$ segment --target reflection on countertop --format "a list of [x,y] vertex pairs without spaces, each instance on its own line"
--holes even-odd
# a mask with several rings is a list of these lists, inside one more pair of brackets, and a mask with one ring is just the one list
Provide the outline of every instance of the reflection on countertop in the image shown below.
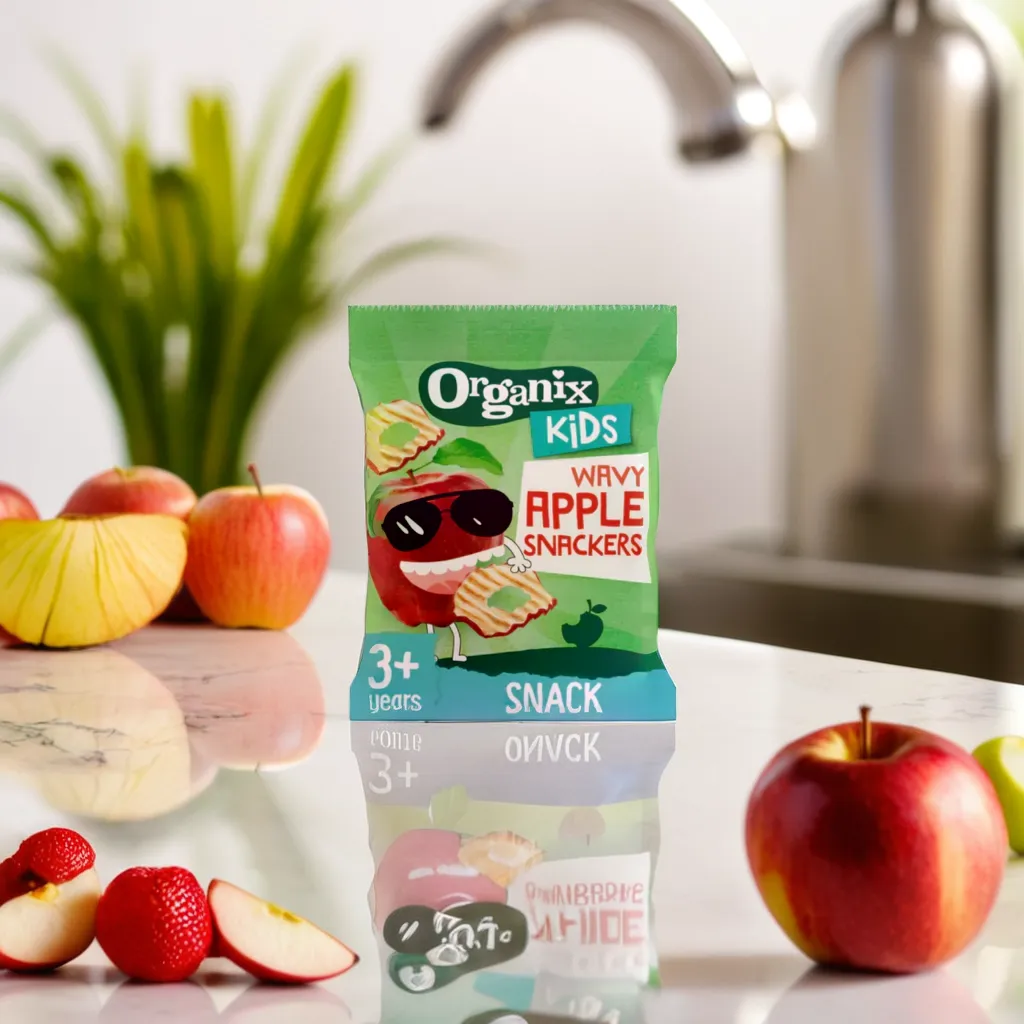
[[[0,974],[0,1020],[13,1024],[134,1024],[153,1019],[201,1024],[270,1024],[281,1021],[298,1021],[304,1024],[345,1024],[354,1018],[343,998],[321,986],[294,988],[255,984],[239,976],[204,973],[199,981],[157,986],[128,982],[112,968],[71,965],[52,975],[33,977]],[[159,1012],[154,1016],[154,995],[159,999]]]
[[210,786],[220,770],[247,771],[293,766],[313,754],[324,729],[324,692],[316,666],[295,638],[287,633],[160,627],[140,632],[115,646],[76,651],[48,651],[25,648],[6,649],[0,659],[0,769],[32,785],[54,809],[104,821],[139,821],[161,817],[183,806]]
[[477,728],[463,726],[352,723],[352,740],[363,782],[375,870],[371,899],[382,972],[382,1020],[392,1023],[541,1024],[556,1020],[587,1020],[642,1024],[644,990],[657,976],[651,897],[659,840],[658,785],[675,747],[675,724],[559,725],[496,724]]

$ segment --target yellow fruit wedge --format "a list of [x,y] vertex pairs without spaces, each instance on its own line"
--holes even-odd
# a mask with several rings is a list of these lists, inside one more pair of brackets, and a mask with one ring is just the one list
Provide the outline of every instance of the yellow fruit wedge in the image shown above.
[[164,611],[181,585],[187,554],[187,526],[175,517],[148,514],[60,518],[43,522],[0,520],[0,627],[25,643],[56,648],[84,647],[120,639],[149,623]]

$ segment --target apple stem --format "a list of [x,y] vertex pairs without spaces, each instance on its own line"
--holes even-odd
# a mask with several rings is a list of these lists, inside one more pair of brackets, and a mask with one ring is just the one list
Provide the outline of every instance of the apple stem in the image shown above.
[[250,463],[247,467],[249,473],[253,480],[259,495],[262,499],[264,496],[261,481],[257,467],[254,463]]
[[872,710],[870,706],[863,705],[859,708],[861,725],[861,731],[860,735],[861,745],[860,755],[862,759],[866,760],[871,758],[871,725],[870,716]]

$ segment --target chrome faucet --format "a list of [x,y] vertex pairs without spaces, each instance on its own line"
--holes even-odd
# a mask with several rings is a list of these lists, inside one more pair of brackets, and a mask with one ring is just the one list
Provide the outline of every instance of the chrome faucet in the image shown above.
[[755,137],[774,130],[774,105],[737,43],[713,13],[701,1],[688,3],[686,10],[664,0],[512,0],[491,11],[467,31],[443,60],[427,90],[423,120],[428,129],[448,124],[478,74],[500,50],[527,33],[560,22],[585,21],[606,25],[634,41],[655,66],[669,91],[677,120],[679,153],[690,162],[711,160],[745,151]]
[[994,19],[957,0],[873,0],[857,26],[844,32],[835,54],[829,100],[818,113],[798,98],[773,102],[733,37],[700,0],[506,0],[456,42],[427,89],[423,124],[432,129],[448,123],[477,75],[504,46],[543,25],[574,20],[603,23],[630,38],[648,56],[669,89],[678,119],[678,152],[688,161],[708,161],[747,151],[759,138],[780,141],[785,168],[787,459],[785,551],[818,558],[955,567],[991,558],[1024,535],[1024,254],[1024,103],[1024,61],[1009,35]]

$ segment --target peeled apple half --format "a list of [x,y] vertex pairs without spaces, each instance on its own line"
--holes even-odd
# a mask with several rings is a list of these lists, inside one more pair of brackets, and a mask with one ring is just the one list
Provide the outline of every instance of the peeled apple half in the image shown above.
[[83,647],[114,641],[146,625],[164,611],[179,588],[186,563],[187,526],[176,518],[158,515],[121,515],[93,517],[69,517],[40,522],[0,520],[0,627],[23,642],[55,648]]

